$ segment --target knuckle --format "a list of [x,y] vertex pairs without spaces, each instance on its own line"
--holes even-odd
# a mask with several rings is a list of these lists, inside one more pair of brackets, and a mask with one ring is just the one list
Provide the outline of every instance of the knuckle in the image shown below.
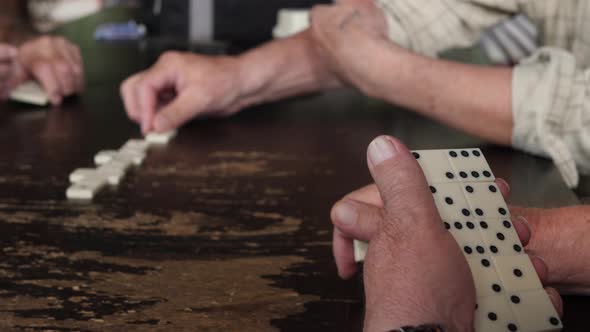
[[166,52],[162,54],[160,58],[161,62],[167,64],[174,63],[180,60],[181,54],[180,52],[174,51],[166,51]]
[[60,75],[64,75],[69,76],[71,73],[70,67],[66,62],[60,61],[55,64],[55,67],[57,71],[58,71]]
[[125,98],[126,94],[130,87],[129,86],[129,79],[126,79],[126,80],[122,82],[119,88],[119,92],[122,97]]
[[335,226],[337,230],[339,225],[337,221],[337,216],[336,211],[341,202],[339,201],[340,202],[336,202],[332,207],[330,213],[330,218],[333,225],[334,226]]

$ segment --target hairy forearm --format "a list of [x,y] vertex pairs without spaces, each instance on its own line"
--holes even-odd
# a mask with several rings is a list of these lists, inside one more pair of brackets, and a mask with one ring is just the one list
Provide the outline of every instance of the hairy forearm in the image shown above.
[[424,115],[471,134],[498,144],[509,145],[511,141],[513,123],[511,101],[512,70],[508,68],[473,66],[424,57],[399,48],[387,42],[378,52],[373,52],[369,61],[379,64],[378,68],[365,75],[364,83],[359,84],[362,90],[368,94],[416,111]]
[[314,92],[333,87],[337,87],[340,83],[324,64],[322,59],[313,44],[309,31],[305,31],[290,38],[271,42],[261,47],[241,55],[237,60],[240,68],[239,79],[241,83],[239,104],[241,108],[260,103],[272,101],[291,96]]
[[511,208],[512,215],[522,215],[528,220],[532,230],[532,237],[527,247],[528,251],[539,256],[547,263],[549,270],[549,283],[563,293],[572,294],[581,294],[590,295],[590,240],[590,206],[574,206],[565,208],[547,209]]

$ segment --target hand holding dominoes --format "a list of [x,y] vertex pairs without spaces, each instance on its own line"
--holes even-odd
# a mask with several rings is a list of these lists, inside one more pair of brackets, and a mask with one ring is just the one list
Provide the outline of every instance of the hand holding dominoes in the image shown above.
[[[493,176],[487,167],[476,170],[481,164],[458,164],[449,175],[439,167],[426,168],[422,161],[419,168],[414,156],[399,142],[389,137],[380,137],[370,145],[368,155],[370,170],[377,184],[352,193],[336,205],[332,212],[332,218],[336,226],[334,236],[334,253],[341,277],[351,277],[355,268],[352,238],[370,241],[365,259],[365,280],[367,307],[365,326],[367,330],[387,330],[408,324],[443,323],[452,331],[471,331],[475,325],[475,331],[557,331],[562,327],[554,306],[561,310],[561,302],[558,293],[548,288],[549,298],[540,284],[537,274],[544,280],[547,273],[542,261],[509,251],[518,250],[522,253],[522,245],[517,236],[526,244],[531,233],[527,226],[522,220],[495,222],[489,218],[486,226],[491,236],[478,243],[470,235],[482,226],[456,214],[463,214],[460,198],[443,186],[431,182],[432,176],[468,176],[474,195],[483,193],[482,186],[494,194],[508,191],[504,182],[476,182],[481,176],[493,180]],[[477,211],[478,219],[502,213],[504,208],[481,199],[465,210]],[[443,223],[441,216],[447,213],[458,219],[453,223]],[[444,212],[444,204],[454,203],[454,211]],[[432,158],[426,153],[424,159]]]
[[26,102],[40,104],[40,96],[45,95],[47,100],[53,105],[59,105],[65,97],[78,93],[84,89],[84,69],[79,47],[62,37],[42,36],[27,41],[19,47],[18,56],[18,66],[15,74],[17,83],[29,80],[37,81],[42,89],[38,89],[34,84],[24,85],[28,88],[21,92],[15,97],[32,96],[36,98],[20,99]]

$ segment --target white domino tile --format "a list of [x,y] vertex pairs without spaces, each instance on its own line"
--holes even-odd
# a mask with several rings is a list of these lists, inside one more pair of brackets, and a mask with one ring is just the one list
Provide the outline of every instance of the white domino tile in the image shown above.
[[495,295],[479,298],[477,301],[477,307],[475,311],[475,325],[477,329],[477,332],[505,332],[524,331],[519,328],[519,323],[516,316],[513,312],[506,296],[502,295]]
[[511,215],[499,189],[495,183],[490,182],[484,183],[486,182],[474,183],[468,182],[466,183],[461,183],[462,188],[470,208],[476,217],[481,218],[503,218],[508,217]]
[[114,150],[102,150],[104,151],[100,151],[95,155],[94,160],[96,165],[102,165],[110,161],[117,155],[118,151]]
[[92,168],[82,168],[74,170],[71,174],[70,173],[69,179],[71,183],[77,183],[83,180],[83,179],[96,173],[96,169]]
[[135,166],[139,166],[142,165],[145,159],[146,155],[145,153],[140,151],[126,150],[121,150],[123,151],[119,151],[115,158],[118,158],[126,160],[131,160]]
[[457,173],[459,177],[463,180],[475,182],[493,182],[495,178],[485,158],[480,149],[457,149],[453,150],[445,150],[446,154],[453,168]]
[[430,187],[436,206],[443,220],[448,221],[452,221],[465,218],[471,216],[471,212],[467,201],[460,184],[458,183],[446,182],[444,183],[432,183]]
[[470,220],[462,221],[458,220],[453,222],[444,222],[445,226],[457,242],[466,257],[478,257],[482,255],[488,254],[482,238],[479,230],[474,222]]
[[492,257],[493,264],[494,264],[506,291],[511,292],[521,292],[542,289],[543,287],[530,260],[527,255],[516,255],[512,256],[500,256]]
[[447,156],[445,150],[430,150],[426,151],[414,151],[413,153],[422,169],[427,179],[432,183],[436,183],[456,180],[458,175],[457,175]]
[[[495,182],[495,178],[480,149],[454,149],[446,150],[412,151],[422,169],[429,185],[434,201],[445,227],[456,240],[466,259],[473,276],[476,290],[477,307],[475,313],[475,332],[519,331],[524,332],[546,332],[561,331],[562,324],[545,291],[532,264],[521,243],[512,222],[509,210]],[[363,260],[367,249],[367,243],[355,241],[354,246],[355,261],[359,262]]]
[[160,134],[148,134],[145,139],[130,139],[118,150],[108,150],[100,151],[95,155],[94,161],[98,168],[82,168],[74,170],[70,175],[69,179],[72,184],[66,191],[66,198],[73,200],[92,200],[95,195],[106,185],[118,186],[124,178],[128,170],[134,166],[139,166],[143,164],[150,146],[168,144],[171,139],[175,137],[176,131]]
[[115,185],[113,186],[119,185],[120,182],[124,177],[126,173],[125,170],[123,170],[116,168],[111,168],[109,167],[109,163],[108,163],[101,166],[97,169],[99,176],[105,177],[110,185]]
[[49,98],[47,94],[43,89],[40,84],[34,81],[28,81],[18,86],[10,92],[9,97],[11,100],[34,105],[41,106],[45,106],[49,104]]
[[507,219],[484,219],[478,221],[479,230],[485,244],[495,255],[502,256],[506,256],[524,254],[524,250],[510,219],[506,218]]
[[107,183],[107,179],[103,177],[96,177],[92,178],[86,178],[79,182],[69,187],[66,192],[67,199],[80,200],[91,200],[97,192],[103,188]]
[[534,291],[517,293],[509,296],[511,308],[518,322],[520,328],[519,331],[531,332],[535,332],[539,331],[546,332],[560,331],[563,327],[561,321],[556,313],[551,301],[546,292],[542,288]]
[[471,270],[475,285],[476,293],[476,298],[504,294],[504,288],[496,268],[493,263],[491,257],[487,256],[481,256],[483,257],[471,258],[466,259]]
[[168,144],[170,140],[176,136],[176,132],[175,130],[163,133],[157,133],[153,132],[146,135],[145,139],[148,143],[153,144],[163,145]]
[[354,246],[354,256],[355,262],[361,262],[364,260],[368,246],[369,245],[365,242],[354,240],[353,244]]
[[141,139],[130,139],[122,146],[121,150],[126,150],[146,152],[149,148],[150,147],[150,143],[145,140]]

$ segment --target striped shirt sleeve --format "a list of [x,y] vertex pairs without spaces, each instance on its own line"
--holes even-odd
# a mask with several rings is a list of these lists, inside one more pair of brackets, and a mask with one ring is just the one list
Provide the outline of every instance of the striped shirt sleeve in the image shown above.
[[397,44],[418,53],[428,56],[435,57],[442,51],[455,47],[468,47],[474,45],[481,37],[483,31],[498,22],[516,13],[518,9],[514,0],[438,0],[425,2],[412,0],[377,0],[377,4],[382,10],[387,20],[390,39]]
[[570,187],[578,186],[579,179],[578,169],[582,173],[590,174],[590,69],[580,68],[572,54],[560,48],[547,47],[539,50],[515,68],[513,76],[513,108],[514,126],[512,141],[514,146],[534,154],[551,158]]

